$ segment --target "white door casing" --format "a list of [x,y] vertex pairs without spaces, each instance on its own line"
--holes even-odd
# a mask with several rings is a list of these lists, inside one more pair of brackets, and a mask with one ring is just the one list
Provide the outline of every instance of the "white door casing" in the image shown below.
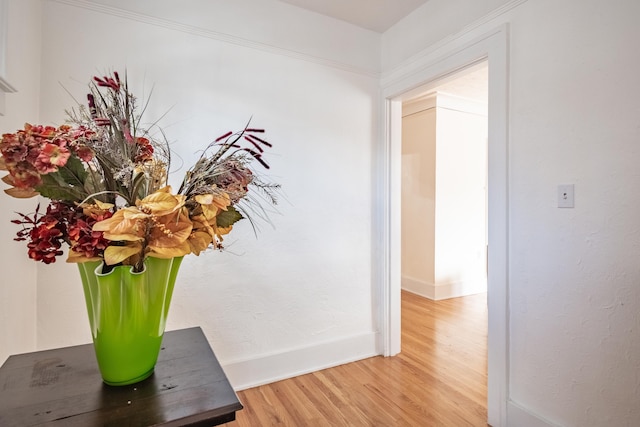
[[508,243],[508,83],[509,79],[508,48],[508,25],[504,24],[492,31],[480,34],[468,33],[436,49],[401,66],[382,78],[383,127],[379,181],[382,211],[378,222],[381,253],[379,268],[379,312],[382,352],[386,357],[400,353],[400,295],[401,261],[400,257],[401,215],[401,118],[402,102],[446,80],[459,71],[486,59],[489,65],[488,150],[488,405],[488,423],[495,427],[506,425],[508,397]]

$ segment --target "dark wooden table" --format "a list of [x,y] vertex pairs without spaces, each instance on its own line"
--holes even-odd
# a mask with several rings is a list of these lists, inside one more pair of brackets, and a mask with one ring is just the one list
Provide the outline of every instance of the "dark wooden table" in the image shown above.
[[197,327],[166,332],[154,374],[146,380],[132,385],[115,387],[104,384],[99,373],[92,344],[62,348],[10,356],[0,369],[0,427],[49,426],[133,426],[213,426],[235,420],[235,412],[243,408],[214,354],[201,329]]

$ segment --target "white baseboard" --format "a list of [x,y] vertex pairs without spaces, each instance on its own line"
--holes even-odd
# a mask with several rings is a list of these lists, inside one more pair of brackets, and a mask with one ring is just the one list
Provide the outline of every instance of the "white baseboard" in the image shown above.
[[372,332],[344,338],[307,347],[290,349],[285,351],[264,355],[254,358],[222,363],[223,368],[231,384],[236,391],[242,390],[332,367],[378,355],[376,347],[377,333]]
[[435,287],[433,283],[429,283],[406,276],[401,276],[401,289],[431,299],[435,299]]
[[513,401],[511,400],[507,402],[507,427],[559,427],[558,425],[544,419],[521,406]]
[[433,300],[440,300],[470,295],[485,292],[487,291],[486,283],[456,282],[452,282],[440,284],[429,283],[409,277],[403,276],[401,280],[401,285],[402,289]]

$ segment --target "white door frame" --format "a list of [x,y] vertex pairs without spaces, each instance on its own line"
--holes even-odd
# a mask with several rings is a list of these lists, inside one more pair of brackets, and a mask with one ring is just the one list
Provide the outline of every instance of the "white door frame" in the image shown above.
[[509,223],[508,200],[508,89],[509,74],[508,50],[508,24],[482,34],[472,31],[444,44],[401,66],[382,78],[383,125],[379,185],[382,207],[381,216],[378,220],[381,256],[378,272],[381,292],[379,313],[382,351],[386,357],[400,353],[401,313],[400,300],[401,258],[401,114],[402,102],[433,86],[441,83],[458,71],[483,60],[488,60],[489,109],[488,114],[488,350],[488,423],[495,427],[506,425],[508,394],[508,324],[508,239]]

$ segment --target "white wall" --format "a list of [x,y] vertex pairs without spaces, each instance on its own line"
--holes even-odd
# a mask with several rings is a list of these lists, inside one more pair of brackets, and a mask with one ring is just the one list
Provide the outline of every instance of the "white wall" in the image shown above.
[[[15,212],[32,213],[37,203],[36,199],[25,201],[9,197],[2,191],[0,197],[0,240],[1,247],[0,268],[2,275],[0,282],[0,365],[9,355],[36,350],[36,265],[27,259],[26,246],[21,242],[14,242],[15,233],[20,229],[9,221],[18,218]],[[23,126],[26,120],[38,120],[38,112],[40,63],[39,59],[40,47],[40,3],[36,0],[7,2],[7,37],[5,62],[6,74],[4,79],[19,92],[5,94],[5,115],[0,116],[0,129],[2,133],[12,132]],[[0,175],[4,176],[6,172],[2,171]]]
[[121,16],[124,9],[126,15],[135,19],[215,38],[228,42],[276,52],[282,55],[307,60],[374,76],[380,71],[380,45],[381,35],[277,0],[180,0],[180,7],[176,7],[174,0],[95,0],[90,2],[83,0],[59,0],[65,3],[82,5],[100,12]]
[[[148,9],[165,17],[150,17],[79,1],[44,1],[40,120],[46,124],[62,122],[65,109],[74,104],[63,87],[82,101],[91,75],[127,68],[130,84],[141,95],[155,86],[148,117],[150,121],[169,111],[161,123],[180,158],[189,165],[202,147],[222,133],[242,127],[251,115],[255,126],[267,128],[266,137],[275,145],[266,158],[272,168],[269,174],[285,188],[277,213],[271,216],[275,227],[261,224],[257,239],[248,221],[238,224],[226,241],[228,251],[187,258],[181,269],[169,318],[169,329],[201,325],[235,387],[240,388],[376,354],[376,333],[372,311],[372,163],[378,83],[371,69],[362,70],[362,52],[378,52],[379,35],[327,19],[331,34],[321,31],[317,15],[278,7],[267,28],[262,16],[235,16],[229,8],[221,7],[215,19],[229,23],[227,31],[242,31],[241,37],[223,36],[202,28],[177,24],[169,18],[182,15],[183,3],[163,3],[163,7]],[[89,342],[90,335],[76,266],[60,263],[38,267],[37,347],[46,348]],[[278,45],[279,37],[262,44],[261,33],[270,30],[287,40],[306,39],[305,53]],[[319,58],[329,47],[337,57]],[[189,4],[208,8],[210,2],[202,1]],[[338,37],[346,42],[334,45],[332,37]],[[377,56],[367,67],[379,66]],[[266,5],[255,2],[260,11]]]
[[[465,5],[474,10],[478,2],[429,0],[426,5],[383,36],[384,73],[399,72],[426,51],[433,52],[455,32],[481,34],[508,21],[510,34],[509,181],[509,369],[508,400],[523,411],[510,413],[510,425],[629,426],[640,425],[640,334],[640,224],[640,199],[638,195],[640,152],[640,85],[636,84],[640,69],[637,45],[640,33],[636,18],[640,15],[640,3],[631,1],[571,0],[560,2],[541,0],[511,3],[518,7],[502,15],[490,14],[474,23],[464,14],[455,14]],[[557,209],[556,185],[566,183],[576,184],[575,209]],[[442,10],[443,14],[430,16],[426,11]],[[412,34],[408,47],[402,36]]]

